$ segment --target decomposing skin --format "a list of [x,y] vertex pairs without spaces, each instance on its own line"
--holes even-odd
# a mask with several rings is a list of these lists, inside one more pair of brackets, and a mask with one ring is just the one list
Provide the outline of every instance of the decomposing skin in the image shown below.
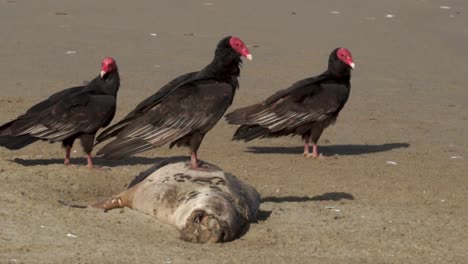
[[246,232],[251,222],[256,221],[256,216],[260,200],[260,196],[254,188],[242,182],[234,176],[224,172],[219,168],[211,164],[204,162],[203,166],[211,168],[202,171],[193,170],[186,164],[187,158],[176,157],[167,159],[157,164],[150,169],[138,175],[127,190],[109,199],[97,203],[92,206],[108,210],[115,208],[128,207],[149,215],[174,226],[180,231],[182,239],[189,242],[204,243],[225,242],[233,240]]

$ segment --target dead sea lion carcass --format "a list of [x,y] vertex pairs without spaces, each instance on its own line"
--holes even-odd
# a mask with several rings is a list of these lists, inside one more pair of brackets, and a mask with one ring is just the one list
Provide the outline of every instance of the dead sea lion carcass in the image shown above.
[[204,162],[203,167],[209,169],[199,170],[194,170],[187,166],[187,158],[176,157],[161,161],[150,169],[138,175],[127,190],[109,199],[97,203],[92,206],[107,210],[115,208],[128,207],[155,217],[161,221],[175,226],[181,232],[181,238],[186,241],[199,243],[214,242],[225,242],[230,241],[240,236],[247,231],[250,222],[256,221],[256,216],[260,201],[260,195],[254,188],[242,182],[234,176],[223,171],[214,165]]

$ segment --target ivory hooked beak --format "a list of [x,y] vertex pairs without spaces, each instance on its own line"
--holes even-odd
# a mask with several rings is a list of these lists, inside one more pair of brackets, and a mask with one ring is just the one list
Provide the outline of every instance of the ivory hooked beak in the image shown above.
[[253,56],[251,54],[247,54],[245,57],[250,61],[254,60],[253,59]]
[[101,70],[100,75],[102,79],[106,73],[105,71]]
[[353,69],[355,68],[355,63],[353,62],[348,65]]

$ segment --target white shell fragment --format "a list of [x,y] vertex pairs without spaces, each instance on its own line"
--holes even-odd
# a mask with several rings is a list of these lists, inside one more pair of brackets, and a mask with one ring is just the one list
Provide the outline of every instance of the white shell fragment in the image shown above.
[[463,159],[463,157],[459,156],[453,156],[449,158],[453,159]]
[[330,206],[328,206],[324,208],[337,212],[340,212],[341,210],[337,208]]
[[150,35],[154,37],[158,36],[157,33],[150,33]]
[[391,14],[387,14],[386,17],[387,18],[392,18],[396,15]]
[[397,165],[398,163],[394,161],[387,161],[386,163],[390,165]]
[[78,236],[71,233],[69,233],[68,232],[67,237],[74,238],[76,238]]
[[444,9],[448,10],[452,8],[449,6],[440,6],[440,9]]
[[78,52],[74,50],[68,50],[70,51],[66,51],[65,53],[71,55],[71,54],[75,54]]

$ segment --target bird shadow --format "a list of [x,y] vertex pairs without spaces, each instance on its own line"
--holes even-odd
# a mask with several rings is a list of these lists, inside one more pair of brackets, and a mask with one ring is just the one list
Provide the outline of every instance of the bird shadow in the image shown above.
[[[261,198],[261,203],[271,202],[274,203],[298,202],[326,201],[355,200],[352,194],[344,192],[330,192],[319,195],[313,196],[283,196],[279,197],[273,196],[268,196]],[[272,213],[272,211],[259,210],[257,214],[257,221],[264,221],[268,219]]]
[[[130,165],[145,165],[154,164],[166,158],[158,158],[136,157],[130,157],[120,160],[108,160],[97,158],[93,158],[93,163],[98,166],[109,167],[114,167]],[[55,158],[49,159],[26,159],[16,158],[10,161],[26,167],[32,166],[49,165],[59,164],[63,164],[64,160]],[[71,158],[71,164],[75,165],[79,165],[79,166],[87,164],[87,158]]]
[[260,208],[257,212],[256,222],[260,221],[264,221],[268,219],[272,213],[272,211],[260,210]]
[[330,193],[325,193],[323,194],[310,197],[311,196],[285,196],[279,197],[273,196],[269,196],[261,198],[261,203],[270,202],[276,203],[293,202],[297,202],[320,201],[331,201],[350,200],[354,200],[354,196],[352,194],[343,192],[328,192]]
[[[390,151],[390,150],[402,148],[407,148],[411,145],[408,143],[384,143],[386,144],[374,145],[362,145],[358,144],[336,145],[320,146],[319,151],[325,154],[330,155],[358,155],[367,154]],[[303,153],[303,147],[266,147],[254,146],[248,148],[246,152],[257,154],[299,154]]]

